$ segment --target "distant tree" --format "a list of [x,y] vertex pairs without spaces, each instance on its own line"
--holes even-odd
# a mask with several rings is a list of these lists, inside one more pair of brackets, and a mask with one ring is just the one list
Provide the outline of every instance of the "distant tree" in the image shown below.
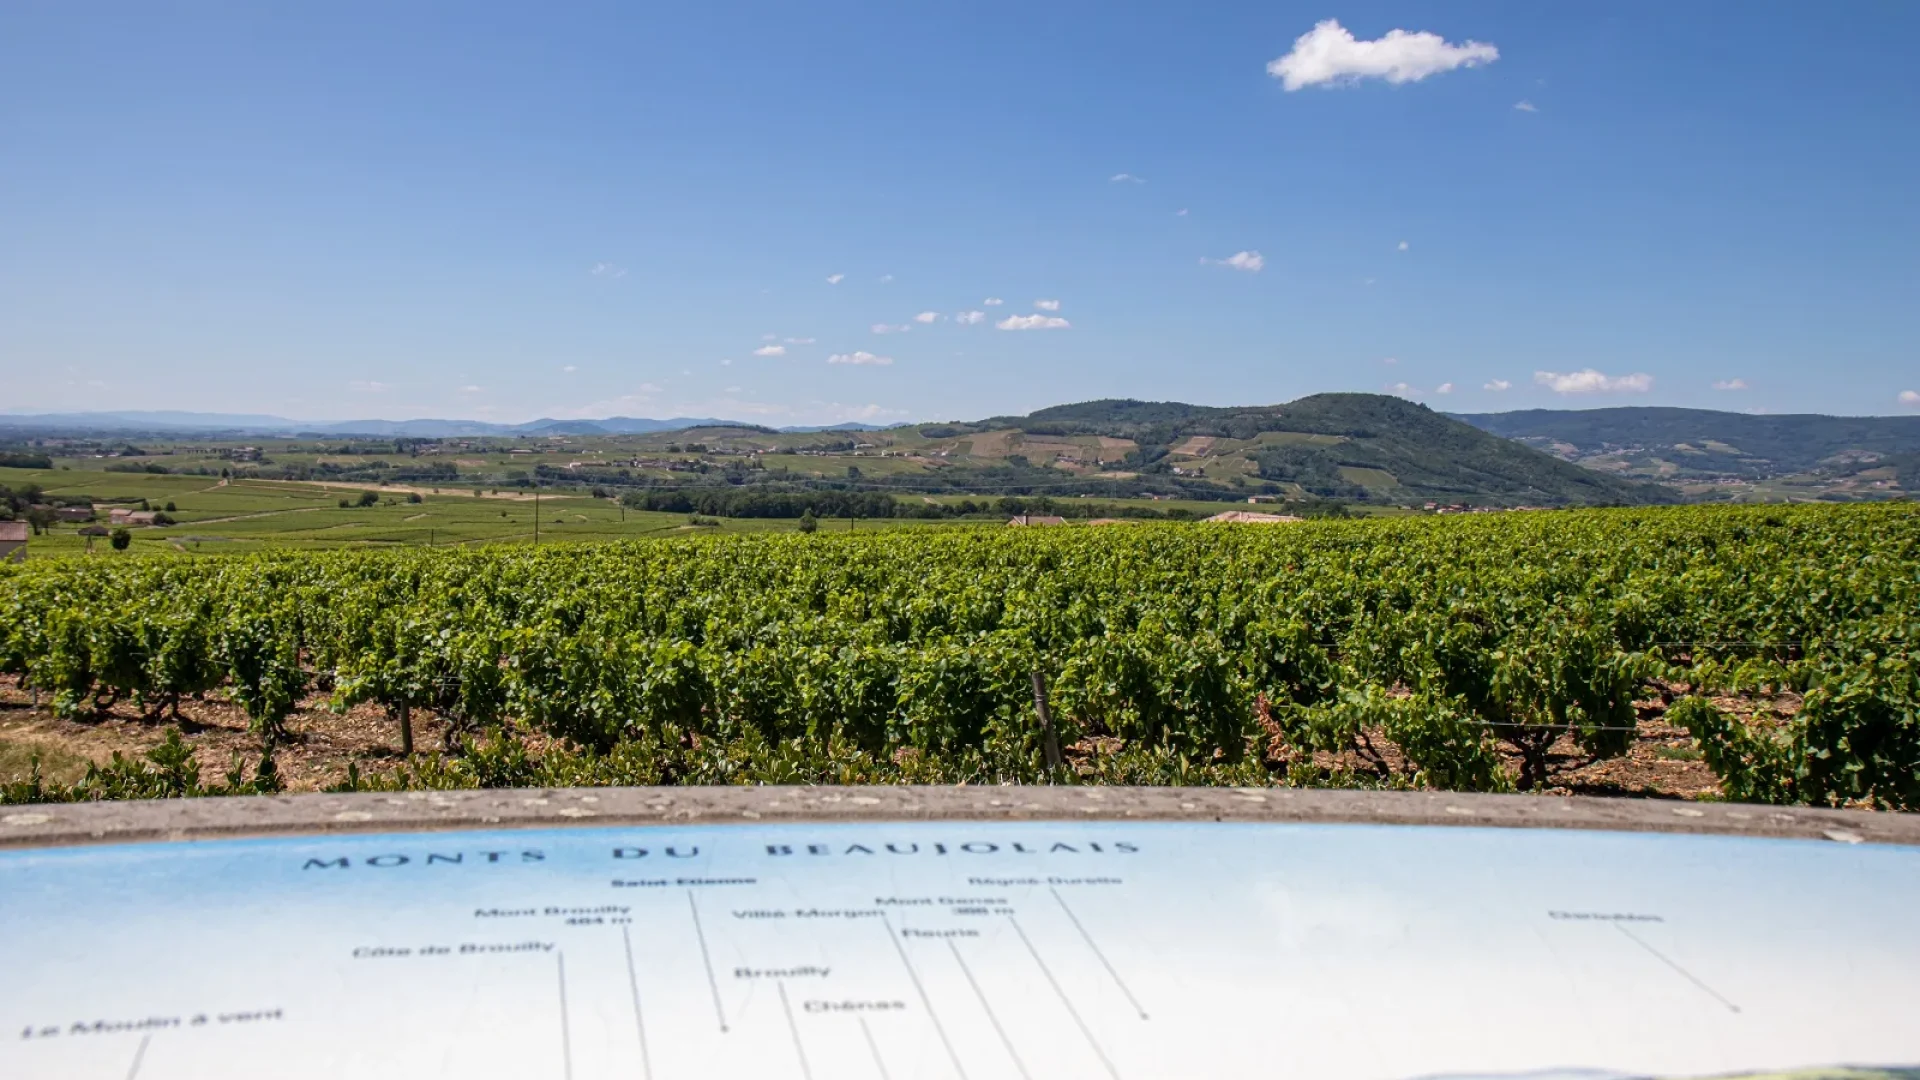
[[164,512],[156,513],[152,523],[157,526],[169,526],[176,523],[176,519]]
[[167,501],[164,506],[164,511],[171,513],[177,510],[176,504],[172,501]]
[[144,511],[150,510],[149,501],[143,498],[139,500],[138,507],[139,510]]
[[57,521],[57,513],[49,507],[33,506],[25,510],[25,516],[34,534],[44,534]]
[[110,544],[115,551],[126,551],[130,545],[132,538],[130,533],[125,527],[114,529],[110,535]]
[[372,507],[378,504],[380,497],[375,491],[362,491],[358,497],[357,504],[360,507]]
[[413,504],[420,504],[425,501],[419,492],[413,492],[408,494],[407,499],[408,503]]
[[803,513],[799,519],[798,524],[799,531],[803,533],[814,533],[818,527],[818,523],[810,506]]
[[848,480],[857,480],[861,478],[862,474],[858,466],[849,465],[846,471]]
[[610,497],[610,494],[606,488],[599,486],[593,486],[590,490],[590,497],[597,499],[605,499]]
[[338,499],[338,506],[341,508],[350,508],[352,504],[351,500],[344,498]]

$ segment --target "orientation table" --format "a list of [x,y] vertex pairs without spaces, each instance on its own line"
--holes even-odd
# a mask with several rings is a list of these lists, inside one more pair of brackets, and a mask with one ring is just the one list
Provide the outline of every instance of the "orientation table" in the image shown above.
[[0,1077],[87,1080],[253,1077],[753,1078],[927,1080],[1293,1076],[1320,1078],[1833,1076],[1920,1078],[1920,819],[1913,815],[1631,800],[1249,789],[894,788],[552,789],[300,796],[0,808]]

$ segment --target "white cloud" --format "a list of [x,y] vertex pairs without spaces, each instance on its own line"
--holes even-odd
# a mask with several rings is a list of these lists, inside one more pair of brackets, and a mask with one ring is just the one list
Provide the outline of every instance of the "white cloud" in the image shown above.
[[1409,250],[1409,243],[1403,239],[1397,245],[1397,250],[1403,252]]
[[831,285],[836,285],[842,282],[846,276],[842,273],[836,273],[826,277],[826,282]]
[[376,393],[384,392],[390,388],[390,384],[378,381],[360,380],[355,380],[349,383],[349,388],[357,392]]
[[1717,380],[1712,385],[1716,391],[1740,391],[1748,389],[1748,385],[1741,377],[1728,380]]
[[1395,29],[1374,41],[1360,41],[1334,19],[1327,19],[1296,40],[1290,52],[1266,65],[1268,74],[1281,80],[1286,92],[1314,85],[1346,85],[1368,78],[1379,78],[1395,84],[1419,81],[1437,73],[1494,62],[1499,54],[1495,45],[1468,40],[1456,46],[1435,33]]
[[877,280],[878,282],[883,284],[890,283],[894,280],[894,275],[891,273],[887,273],[880,276]]
[[598,262],[591,267],[589,272],[595,276],[618,278],[624,277],[627,272],[625,268],[608,262]]
[[830,418],[836,422],[859,421],[870,421],[904,417],[909,414],[903,409],[888,408],[877,404],[849,405],[838,403],[828,403],[825,407]]
[[875,323],[870,328],[871,332],[875,334],[904,333],[911,331],[911,326],[907,324],[895,324]]
[[564,365],[562,369],[564,373],[573,373],[577,371],[577,365]]
[[1503,379],[1493,379],[1482,385],[1484,390],[1495,392],[1503,392],[1511,388],[1511,382]]
[[1401,396],[1411,396],[1417,393],[1417,390],[1409,384],[1404,382],[1395,382],[1397,383],[1387,384],[1384,388],[1390,393]]
[[730,358],[724,358],[720,360],[720,365],[724,367],[731,366],[733,359],[729,357]]
[[913,316],[913,321],[923,324],[931,324],[937,321],[940,317],[939,313],[931,311],[924,311]]
[[478,385],[468,384],[458,388],[459,393],[468,394],[479,393],[483,391],[482,387]]
[[1899,393],[1898,400],[1901,404],[1911,406],[1920,406],[1920,391],[1908,390],[1904,390]]
[[964,325],[974,325],[984,321],[986,317],[986,313],[976,310],[970,310],[957,313],[953,317],[955,322]]
[[1183,217],[1188,216],[1189,210],[1185,208],[1175,211],[1175,216]]
[[1521,100],[1513,105],[1514,110],[1530,113],[1536,113],[1540,110],[1528,100]]
[[787,351],[784,345],[766,345],[753,350],[753,355],[763,357],[777,357],[784,356]]
[[1610,392],[1648,392],[1653,384],[1653,377],[1642,372],[1620,376],[1610,376],[1591,368],[1576,372],[1564,373],[1535,371],[1535,382],[1562,394],[1576,394]]
[[1121,172],[1110,177],[1110,182],[1119,183],[1123,183],[1144,184],[1146,181],[1142,178],[1129,173]]
[[724,389],[722,393],[733,394],[737,394],[742,392],[742,388],[737,386],[732,386]]
[[788,344],[814,344],[816,339],[809,337],[789,337],[783,340]]
[[1450,382],[1446,382],[1437,386],[1435,389],[1436,394],[1444,395],[1452,393],[1455,385]]
[[890,365],[894,362],[891,357],[879,356],[867,351],[855,351],[850,353],[830,355],[828,359],[828,364],[851,365],[868,365],[883,366]]
[[665,389],[659,385],[644,381],[630,393],[574,407],[556,407],[545,410],[543,414],[559,419],[602,418],[618,415],[629,415],[646,412],[653,407],[657,396]]
[[1061,306],[1061,302],[1056,299],[1039,299],[1034,301],[1034,308],[1046,311],[1058,311]]
[[1390,356],[1383,358],[1382,363],[1391,366],[1397,364],[1397,357]]
[[1222,266],[1245,272],[1259,272],[1264,266],[1264,258],[1258,251],[1242,251],[1222,259],[1202,258],[1201,263]]
[[998,306],[1004,303],[1003,299],[996,297],[988,297],[983,302],[983,306]]
[[995,323],[997,329],[1008,330],[1059,329],[1070,328],[1069,320],[1061,317],[1036,314],[1021,316],[1010,316]]

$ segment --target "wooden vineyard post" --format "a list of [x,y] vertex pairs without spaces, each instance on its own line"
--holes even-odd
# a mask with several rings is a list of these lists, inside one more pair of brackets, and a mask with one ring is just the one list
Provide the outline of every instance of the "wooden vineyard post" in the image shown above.
[[1062,764],[1062,757],[1056,732],[1052,724],[1045,683],[1037,667],[1031,673],[1031,678],[1034,706],[1044,734],[1044,747],[1045,759],[1049,770],[1058,770]]
[[398,711],[398,717],[401,729],[403,756],[410,759],[414,751],[414,743],[410,715],[410,704],[400,704]]

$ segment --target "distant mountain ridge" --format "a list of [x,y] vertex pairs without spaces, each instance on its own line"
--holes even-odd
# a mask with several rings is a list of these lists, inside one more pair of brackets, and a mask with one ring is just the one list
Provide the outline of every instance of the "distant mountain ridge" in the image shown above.
[[0,429],[63,430],[168,433],[228,433],[270,435],[371,435],[389,437],[435,438],[531,435],[612,435],[647,434],[701,427],[731,427],[799,433],[832,430],[876,430],[872,425],[854,424],[768,428],[761,425],[715,418],[676,417],[664,420],[626,417],[586,420],[539,419],[519,424],[500,424],[471,420],[417,419],[396,421],[377,419],[330,422],[305,422],[277,416],[166,411],[105,411],[95,412],[31,414],[0,414]]
[[1586,410],[1528,410],[1488,414],[1460,414],[1453,417],[1494,434],[1519,441],[1589,467],[1622,474],[1681,480],[1697,477],[1731,477],[1756,480],[1799,474],[1843,474],[1885,458],[1920,453],[1920,415],[1848,417],[1807,414],[1760,415],[1665,407],[1617,407]]

